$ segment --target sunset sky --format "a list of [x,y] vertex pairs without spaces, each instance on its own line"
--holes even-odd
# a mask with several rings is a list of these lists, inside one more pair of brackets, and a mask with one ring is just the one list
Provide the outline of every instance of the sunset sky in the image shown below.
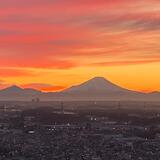
[[156,90],[160,92],[160,0],[0,0],[0,89],[13,85],[18,85],[22,87],[29,87],[46,91],[53,91],[62,89],[82,82],[96,76],[101,76],[121,86],[129,89],[147,92]]

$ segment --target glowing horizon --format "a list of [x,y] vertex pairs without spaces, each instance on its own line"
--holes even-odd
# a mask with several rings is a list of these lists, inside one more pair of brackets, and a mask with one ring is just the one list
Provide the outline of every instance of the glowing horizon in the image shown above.
[[156,91],[160,91],[160,76],[158,73],[160,69],[160,1],[156,0],[75,0],[15,0],[0,1],[0,89],[14,84],[22,87],[33,88],[45,91],[55,91],[63,89],[73,85],[79,84],[93,77],[99,76],[104,77],[109,80],[118,85],[128,89],[147,92]]

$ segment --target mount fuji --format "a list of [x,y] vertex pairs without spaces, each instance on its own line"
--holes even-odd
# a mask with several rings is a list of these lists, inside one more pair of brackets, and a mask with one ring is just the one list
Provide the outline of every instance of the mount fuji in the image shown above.
[[140,97],[145,94],[138,92],[129,90],[119,86],[115,84],[102,77],[95,77],[79,85],[75,86],[73,86],[63,91],[62,92],[65,97],[70,97],[70,96],[76,99],[78,99],[93,100],[91,99],[97,100],[120,99],[118,100],[125,99],[136,99]]

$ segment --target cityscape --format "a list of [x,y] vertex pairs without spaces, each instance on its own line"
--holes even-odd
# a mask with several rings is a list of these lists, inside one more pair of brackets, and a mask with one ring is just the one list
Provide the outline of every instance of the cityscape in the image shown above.
[[[0,112],[1,116],[0,121],[0,158],[4,160],[32,160],[36,159],[43,160],[105,160],[109,159],[114,160],[158,160],[160,156],[160,110],[156,108],[151,110],[142,107],[141,109],[129,108],[123,107],[123,104],[117,104],[115,108],[111,107],[111,102],[107,109],[103,107],[105,103],[96,102],[83,103],[83,107],[78,108],[70,108],[66,102],[55,102],[53,107],[49,105],[44,107],[41,102],[31,102],[18,104],[14,103],[11,108],[11,103],[1,102]],[[101,109],[97,109],[96,106],[101,106]],[[77,103],[73,104],[77,106]],[[95,108],[92,107],[94,104]]]

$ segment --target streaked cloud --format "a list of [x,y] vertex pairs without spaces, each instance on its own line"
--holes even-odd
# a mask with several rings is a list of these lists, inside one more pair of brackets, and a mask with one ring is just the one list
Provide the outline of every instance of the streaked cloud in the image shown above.
[[131,65],[137,65],[149,63],[160,63],[160,59],[141,59],[143,60],[137,59],[139,60],[132,60],[122,61],[124,60],[118,61],[110,61],[106,62],[108,61],[104,62],[99,62],[90,64],[88,65],[95,66],[102,66],[100,67],[105,66],[107,66],[105,67],[110,66],[119,66],[128,65],[126,66]]
[[44,91],[46,92],[50,92],[62,90],[67,87],[63,86],[56,86],[48,84],[42,83],[30,83],[32,84],[27,84],[21,85],[21,87],[26,88],[31,88]]
[[3,80],[0,80],[0,90],[8,87],[12,85]]
[[38,75],[37,74],[37,73],[29,71],[17,69],[11,69],[13,68],[8,69],[4,68],[0,68],[0,76],[3,77],[23,77],[27,76],[30,77]]

